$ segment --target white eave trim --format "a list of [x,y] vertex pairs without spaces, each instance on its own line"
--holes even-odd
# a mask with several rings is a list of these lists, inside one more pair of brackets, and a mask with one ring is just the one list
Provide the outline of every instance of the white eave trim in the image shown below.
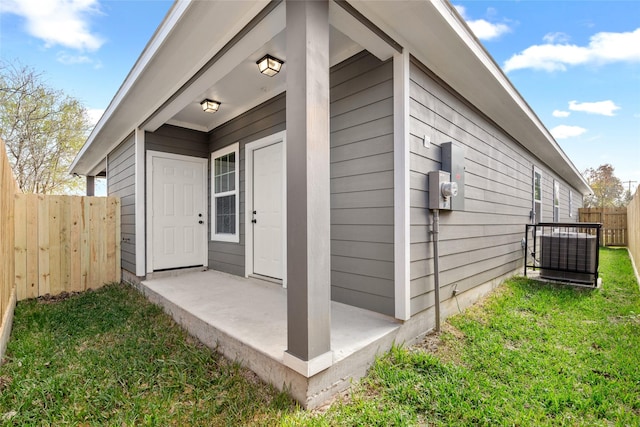
[[431,0],[435,7],[470,49],[499,83],[502,87],[536,127],[555,151],[580,179],[585,188],[580,191],[591,191],[589,185],[566,154],[547,129],[534,111],[519,92],[513,85],[500,66],[499,66],[477,38],[462,17],[451,3],[441,0]]
[[[133,67],[116,93],[116,94],[92,131],[87,140],[74,160],[70,167],[70,172],[74,174],[77,164],[91,146],[97,135],[102,129],[131,88],[138,80],[141,75],[180,19],[192,3],[193,0],[181,0],[174,3],[161,24],[157,29]],[[92,169],[96,167],[94,164],[88,169]]]
[[[468,96],[460,81],[453,80],[447,72],[451,64],[433,62],[440,60],[427,51],[428,47],[424,42],[424,28],[391,25],[390,20],[410,19],[409,13],[426,17],[424,25],[432,31],[437,26],[441,41],[450,35],[442,34],[442,28],[449,27],[462,45],[466,46],[473,56],[465,55],[470,61],[472,57],[483,65],[486,78],[489,74],[503,92],[496,93],[496,97],[502,97],[509,106],[504,108],[512,109],[514,103],[519,111],[523,126],[518,133],[503,126],[498,117],[493,117],[485,111],[486,106],[479,108],[514,137],[526,148],[571,184],[579,192],[586,194],[592,191],[580,173],[524,99],[511,83],[506,75],[487,52],[455,9],[446,0],[434,0],[410,3],[416,7],[408,9],[408,2],[373,2],[365,0],[351,0],[350,4],[392,38],[399,43],[421,62],[472,103],[478,102]],[[538,147],[531,143],[532,136],[537,142],[545,142]],[[460,67],[469,66],[460,61]],[[473,64],[474,70],[478,64]]]

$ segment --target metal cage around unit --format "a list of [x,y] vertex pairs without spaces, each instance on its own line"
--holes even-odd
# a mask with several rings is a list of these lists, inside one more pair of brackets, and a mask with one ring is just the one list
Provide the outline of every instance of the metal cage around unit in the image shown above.
[[525,252],[524,273],[525,277],[535,277],[555,282],[569,283],[580,286],[597,287],[598,283],[599,251],[601,231],[601,223],[540,223],[526,225],[525,240],[524,248]]

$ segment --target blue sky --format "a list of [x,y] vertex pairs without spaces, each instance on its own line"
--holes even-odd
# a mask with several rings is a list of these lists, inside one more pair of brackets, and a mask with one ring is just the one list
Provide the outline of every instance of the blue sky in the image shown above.
[[[640,181],[640,1],[531,1],[481,1],[462,0],[453,2],[481,41],[580,171],[610,162],[621,181]],[[48,84],[80,99],[96,117],[105,109],[149,39],[173,2],[157,0],[1,0],[0,5],[0,57],[6,61],[17,61],[41,71]]]

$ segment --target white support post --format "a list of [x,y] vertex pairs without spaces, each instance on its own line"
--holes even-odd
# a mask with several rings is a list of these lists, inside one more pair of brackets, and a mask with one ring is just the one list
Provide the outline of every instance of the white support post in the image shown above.
[[409,102],[410,92],[410,57],[406,47],[403,52],[394,54],[393,63],[394,99],[394,248],[395,318],[402,320],[407,320],[411,317],[410,306],[410,193],[409,188],[410,182],[409,121],[410,107]]
[[135,153],[135,242],[136,252],[135,256],[136,262],[136,276],[142,277],[146,275],[146,230],[145,225],[146,221],[145,198],[145,179],[146,175],[145,168],[145,133],[143,129],[136,128],[134,135]]

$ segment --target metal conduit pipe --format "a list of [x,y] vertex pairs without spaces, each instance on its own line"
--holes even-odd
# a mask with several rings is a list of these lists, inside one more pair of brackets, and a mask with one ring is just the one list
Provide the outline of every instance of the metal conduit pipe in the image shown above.
[[438,235],[439,233],[439,210],[437,209],[432,210],[433,218],[432,231],[433,253],[434,278],[435,316],[435,331],[439,332],[441,328],[440,321],[440,293],[439,270]]

